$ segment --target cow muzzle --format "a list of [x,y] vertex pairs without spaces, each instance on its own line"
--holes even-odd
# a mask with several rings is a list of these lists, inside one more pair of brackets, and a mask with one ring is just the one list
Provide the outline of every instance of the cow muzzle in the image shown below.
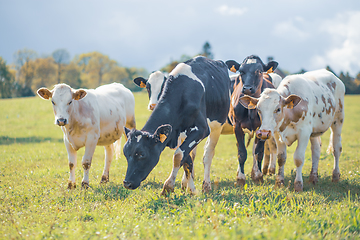
[[242,94],[251,95],[253,92],[253,88],[251,87],[243,86],[242,92],[244,93]]
[[67,120],[68,119],[60,118],[56,120],[56,124],[59,126],[65,126],[67,124]]
[[262,139],[260,140],[265,140],[270,138],[271,136],[271,131],[265,130],[257,130],[256,133],[257,138]]
[[133,190],[137,188],[139,185],[137,186],[135,186],[135,184],[129,181],[124,180],[123,183],[124,187],[127,189]]
[[157,104],[150,104],[149,107],[150,110],[154,110],[154,109],[156,105]]

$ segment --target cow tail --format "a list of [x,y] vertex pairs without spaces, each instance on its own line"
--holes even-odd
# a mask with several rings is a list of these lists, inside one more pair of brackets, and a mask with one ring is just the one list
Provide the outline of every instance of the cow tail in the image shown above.
[[251,139],[252,139],[254,135],[254,131],[250,131],[252,132],[248,134],[248,140],[246,144],[246,148],[250,145]]

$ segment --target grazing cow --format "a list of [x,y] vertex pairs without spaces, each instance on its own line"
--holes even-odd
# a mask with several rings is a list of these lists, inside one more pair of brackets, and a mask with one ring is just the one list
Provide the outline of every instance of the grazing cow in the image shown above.
[[[229,117],[232,123],[237,141],[239,166],[237,173],[237,185],[242,186],[245,184],[245,180],[244,165],[247,158],[247,153],[244,136],[246,132],[250,134],[249,139],[251,139],[254,133],[261,124],[260,119],[256,110],[249,110],[242,106],[239,101],[242,96],[247,95],[255,97],[259,97],[261,92],[262,92],[267,88],[275,88],[271,82],[271,76],[266,72],[270,72],[276,69],[278,63],[274,61],[270,61],[266,66],[258,56],[251,55],[244,59],[244,61],[240,64],[233,60],[230,60],[226,62],[229,69],[234,72],[238,71],[241,73],[235,82],[235,88],[231,98],[231,103]],[[252,179],[256,182],[263,181],[263,174],[260,169],[264,153],[264,145],[265,141],[255,138],[253,152],[253,166],[251,174]],[[275,156],[276,148],[273,143],[275,141],[269,141],[272,156]],[[275,161],[274,159],[270,165],[270,172],[275,172]],[[267,159],[262,170],[266,172],[269,164]]]
[[51,91],[46,88],[40,88],[37,92],[40,97],[47,100],[52,98],[53,109],[55,116],[55,124],[62,127],[64,142],[68,153],[70,176],[68,184],[69,189],[76,187],[75,178],[75,172],[77,153],[79,149],[85,146],[85,153],[82,159],[82,164],[84,171],[84,175],[81,186],[85,188],[89,187],[89,172],[96,145],[104,146],[105,150],[105,165],[101,180],[102,183],[109,181],[109,171],[111,162],[113,158],[114,147],[113,143],[121,138],[125,126],[131,128],[135,128],[135,120],[134,111],[135,103],[133,94],[121,84],[115,83],[101,86],[95,89],[87,90],[82,89],[76,90],[65,84],[57,84]]
[[160,154],[166,146],[173,148],[177,147],[180,133],[184,133],[187,137],[176,150],[173,159],[173,171],[164,184],[162,195],[173,191],[178,170],[183,165],[186,174],[187,188],[191,193],[195,193],[195,187],[192,176],[192,160],[189,155],[199,142],[210,134],[204,154],[204,175],[203,190],[208,192],[211,188],[210,177],[210,167],[215,147],[221,132],[222,127],[226,120],[230,104],[229,89],[230,82],[226,66],[222,61],[216,61],[201,57],[197,57],[183,63],[178,64],[166,80],[159,101],[142,130],[131,130],[126,129],[128,140],[124,146],[124,154],[129,162],[124,185],[127,189],[136,189],[158,163]]
[[277,89],[267,89],[261,94],[260,98],[254,98],[247,96],[242,97],[240,101],[244,106],[250,109],[258,109],[262,122],[261,126],[257,132],[257,137],[261,139],[267,139],[274,135],[277,142],[279,171],[276,181],[278,185],[284,185],[284,165],[286,161],[286,145],[289,146],[297,140],[298,142],[294,155],[294,160],[296,167],[296,176],[294,184],[295,191],[303,191],[302,169],[307,145],[310,139],[311,144],[312,158],[312,167],[309,180],[315,184],[318,180],[318,164],[320,156],[320,137],[330,126],[331,132],[328,151],[332,151],[334,158],[334,166],[332,179],[335,183],[340,178],[339,161],[340,154],[342,150],[341,139],[341,131],[344,119],[344,109],[343,109],[345,89],[344,84],[332,73],[324,69],[321,70],[313,71],[303,74],[286,76]]

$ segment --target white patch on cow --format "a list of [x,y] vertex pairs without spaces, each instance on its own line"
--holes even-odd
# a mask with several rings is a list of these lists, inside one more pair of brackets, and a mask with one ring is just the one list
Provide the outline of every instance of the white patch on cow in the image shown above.
[[192,141],[189,145],[189,148],[192,148],[197,142],[196,141]]
[[140,141],[142,137],[142,135],[139,135],[135,137],[137,140],[137,142],[141,142]]
[[190,132],[194,131],[198,131],[199,130],[197,126],[193,127],[195,128],[190,128]]
[[214,76],[210,76],[213,78],[211,79],[215,79]]
[[255,59],[247,59],[246,64],[253,64],[257,62],[257,60]]
[[201,84],[202,88],[203,87],[204,92],[205,91],[205,87],[203,83],[201,81],[192,71],[191,66],[188,65],[184,63],[179,63],[173,70],[169,75],[174,76],[175,78],[179,76],[179,75],[183,75],[187,76],[195,81],[196,81]]

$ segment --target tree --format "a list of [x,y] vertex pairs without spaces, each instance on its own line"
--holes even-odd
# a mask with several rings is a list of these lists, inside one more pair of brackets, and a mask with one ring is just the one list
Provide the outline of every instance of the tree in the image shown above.
[[345,85],[346,90],[346,94],[354,94],[356,91],[357,86],[356,85],[353,80],[350,76],[348,72],[345,75],[342,71],[339,76],[339,79],[342,80]]
[[68,64],[70,59],[70,55],[67,51],[66,49],[58,49],[52,53],[52,57],[57,65],[58,66],[57,73],[57,83],[60,83],[61,81],[61,74],[63,69],[63,65]]
[[14,81],[14,77],[11,73],[7,65],[6,66],[6,61],[4,60],[0,57],[0,90],[1,98],[11,98],[12,96],[12,88]]
[[110,72],[117,65],[116,61],[112,60],[106,55],[104,55],[98,52],[93,52],[89,53],[81,54],[76,60],[77,63],[81,68],[84,75],[84,80],[86,80],[88,85],[93,88],[101,85],[103,80],[104,75]]
[[61,81],[71,86],[72,88],[77,89],[86,86],[83,86],[83,83],[80,77],[81,73],[79,66],[73,62],[70,62],[69,64],[65,66],[63,70],[63,74],[61,76]]
[[205,42],[204,46],[203,44],[202,52],[199,54],[201,55],[211,59],[213,59],[213,57],[214,57],[212,52],[211,51],[211,46],[209,42]]
[[35,71],[35,75],[34,77],[32,89],[36,91],[38,88],[43,87],[49,87],[55,84],[56,82],[56,66],[52,58],[39,58],[34,61]]
[[34,75],[35,71],[34,70],[34,65],[32,61],[36,59],[37,58],[37,54],[35,51],[31,50],[25,48],[25,49],[17,51],[18,52],[14,53],[14,58],[15,64],[17,71],[17,81],[23,83],[20,85],[22,89],[17,89],[21,92],[19,94],[22,96],[34,96],[35,94],[31,91],[32,82]]

